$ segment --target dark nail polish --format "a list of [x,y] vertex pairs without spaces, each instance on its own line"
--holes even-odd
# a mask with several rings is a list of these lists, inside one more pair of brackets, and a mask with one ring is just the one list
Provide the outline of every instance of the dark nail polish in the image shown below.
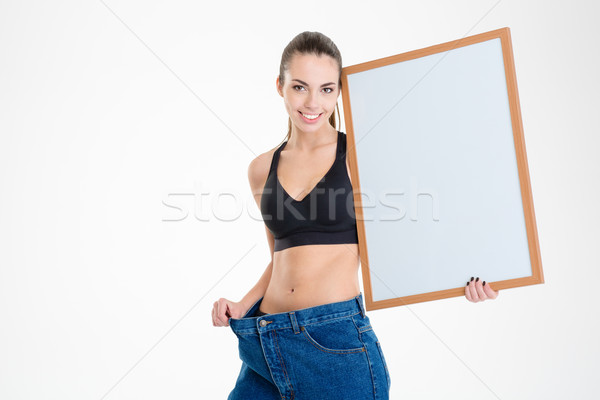
[[467,286],[469,286],[470,282],[471,281],[467,282]]
[[485,286],[485,283],[487,282],[483,281],[483,286]]
[[471,277],[470,281],[473,281],[474,277]]
[[477,277],[475,281],[477,281],[475,282],[479,281],[479,277]]

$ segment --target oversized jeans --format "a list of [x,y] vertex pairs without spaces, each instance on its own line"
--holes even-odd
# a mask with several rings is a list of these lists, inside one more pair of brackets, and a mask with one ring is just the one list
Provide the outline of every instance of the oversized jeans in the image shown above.
[[298,400],[351,400],[388,399],[391,381],[381,345],[366,315],[361,293],[352,299],[293,311],[255,316],[259,308],[262,298],[257,301],[241,319],[229,318],[229,324],[239,341],[239,355],[242,361],[241,370],[234,387],[227,400],[267,400],[271,399]]

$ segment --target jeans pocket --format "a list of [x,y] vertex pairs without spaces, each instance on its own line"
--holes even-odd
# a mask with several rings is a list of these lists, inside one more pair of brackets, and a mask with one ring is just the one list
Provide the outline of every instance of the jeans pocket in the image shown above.
[[379,353],[383,364],[385,369],[386,377],[388,386],[388,390],[391,386],[391,380],[389,372],[385,358],[383,354],[383,353],[380,342],[378,339],[376,342]]
[[335,354],[345,354],[363,352],[366,350],[357,333],[356,328],[351,318],[343,318],[332,322],[318,323],[305,325],[300,327],[303,337],[313,346],[317,349],[323,352]]

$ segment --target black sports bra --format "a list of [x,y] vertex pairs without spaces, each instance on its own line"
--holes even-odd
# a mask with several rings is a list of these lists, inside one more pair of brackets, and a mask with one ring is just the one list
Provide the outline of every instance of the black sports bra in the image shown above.
[[279,251],[290,247],[313,244],[327,244],[358,243],[352,187],[346,168],[346,135],[338,130],[337,148],[335,161],[326,174],[308,194],[300,200],[296,200],[287,193],[280,183],[277,177],[277,167],[280,153],[287,143],[287,140],[274,152],[270,168],[261,199],[260,207],[264,222],[275,238],[274,251]]

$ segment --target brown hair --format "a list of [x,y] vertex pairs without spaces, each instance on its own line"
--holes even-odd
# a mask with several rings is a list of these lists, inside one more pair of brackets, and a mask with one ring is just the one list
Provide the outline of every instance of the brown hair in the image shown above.
[[[317,56],[326,55],[331,57],[337,62],[339,70],[339,77],[338,85],[341,89],[342,60],[340,51],[332,40],[320,32],[315,32],[305,31],[293,38],[285,48],[282,54],[280,66],[279,82],[283,87],[284,79],[284,72],[289,68],[289,64],[293,56],[297,54],[313,54]],[[292,125],[291,118],[288,118],[288,131],[285,140],[290,140]],[[329,122],[335,129],[338,129],[334,112],[330,117]],[[338,120],[340,120],[339,108],[336,101],[336,108],[338,116]]]

